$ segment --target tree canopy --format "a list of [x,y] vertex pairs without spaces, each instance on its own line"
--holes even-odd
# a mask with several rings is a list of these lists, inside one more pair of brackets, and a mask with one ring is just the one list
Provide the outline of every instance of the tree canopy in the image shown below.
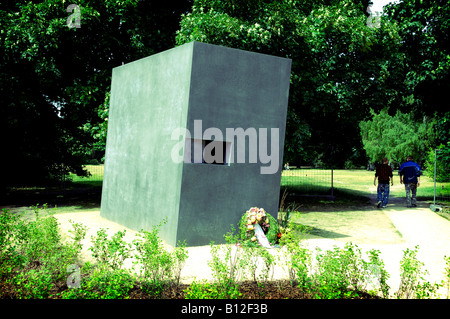
[[[194,40],[287,57],[293,59],[287,127],[285,161],[307,165],[322,163],[328,166],[342,167],[349,162],[364,164],[367,157],[361,138],[359,122],[371,120],[375,113],[387,108],[392,115],[399,109],[406,116],[412,116],[414,124],[425,116],[432,117],[438,116],[445,100],[434,97],[441,97],[448,87],[449,62],[448,45],[448,1],[431,2],[406,0],[388,7],[385,15],[379,18],[379,23],[373,23],[367,12],[368,1],[333,0],[329,1],[282,1],[258,0],[242,2],[195,0],[190,13],[183,15],[177,37],[178,45]],[[415,149],[408,148],[402,152],[418,153],[430,144],[413,143]],[[389,148],[383,151],[392,154],[401,152]],[[398,145],[385,144],[385,147],[402,148]],[[379,157],[368,156],[373,160]]]
[[[108,113],[111,68],[194,40],[289,58],[293,60],[285,146],[285,161],[299,165],[358,166],[377,160],[383,151],[373,146],[380,140],[376,124],[382,119],[408,132],[410,144],[395,139],[399,132],[392,130],[392,135],[384,144],[384,152],[396,160],[407,152],[418,154],[440,146],[442,154],[449,154],[449,115],[444,94],[450,90],[450,43],[449,39],[450,1],[401,0],[385,7],[384,14],[376,24],[368,14],[369,0],[257,0],[237,1],[229,0],[155,1],[133,0],[80,1],[68,11],[70,2],[53,0],[35,1],[20,0],[0,4],[0,111],[1,149],[5,151],[1,183],[32,183],[57,177],[64,165],[66,171],[82,173],[81,165],[90,160],[101,161],[104,152]],[[67,22],[76,9],[80,14],[79,28]],[[434,137],[429,139],[432,125]]]
[[390,116],[386,110],[382,110],[378,115],[372,111],[372,119],[367,121],[360,121],[362,142],[369,158],[373,162],[381,162],[382,158],[387,157],[390,161],[400,163],[408,156],[413,156],[414,159],[421,162],[424,158],[425,152],[433,145],[435,137],[434,128],[434,120],[429,121],[425,117],[422,122],[416,122],[412,115],[402,113],[398,110],[394,116]]
[[[190,8],[190,1],[165,1],[161,2],[132,0],[78,1],[76,9],[80,14],[79,28],[67,26],[74,10],[67,10],[71,2],[54,0],[36,1],[22,1],[4,2],[0,5],[0,110],[1,148],[3,152],[2,183],[35,183],[51,179],[63,172],[60,167],[82,174],[81,165],[91,158],[101,159],[104,146],[91,132],[102,135],[106,130],[105,124],[112,68],[158,52],[173,47],[175,32],[179,25],[179,16]],[[101,152],[92,152],[97,148]]]

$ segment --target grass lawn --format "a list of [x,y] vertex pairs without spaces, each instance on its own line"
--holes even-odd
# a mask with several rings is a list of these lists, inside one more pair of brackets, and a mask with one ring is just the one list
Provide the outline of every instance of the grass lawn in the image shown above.
[[[321,170],[295,170],[283,171],[282,175],[281,184],[282,188],[288,188],[288,191],[297,191],[304,194],[310,193],[313,194],[330,194],[331,182],[331,171]],[[351,196],[368,196],[372,194],[376,194],[376,188],[373,183],[375,171],[363,170],[333,170],[333,185],[335,193]],[[418,189],[417,194],[419,200],[432,200],[434,193],[434,184],[433,180],[426,176],[421,176],[421,183]],[[405,196],[405,192],[404,185],[400,184],[398,173],[394,171],[394,186],[391,186],[390,192],[390,196],[399,197]],[[436,183],[437,195],[435,196],[450,199],[450,183]]]
[[[354,209],[359,206],[367,206],[370,202],[369,198],[376,196],[376,188],[373,184],[374,172],[365,170],[347,170],[342,169],[333,171],[333,193],[335,200],[331,202],[329,198],[304,196],[289,196],[285,203],[285,209],[291,204],[291,210],[296,206],[301,206],[304,212],[305,207],[309,210],[332,210],[336,208],[345,209]],[[103,177],[103,165],[86,165],[85,167],[92,175],[84,177],[71,174],[70,181],[66,181],[65,191],[74,191],[76,195],[78,189],[96,191],[96,193],[88,196],[81,191],[78,196],[65,196],[63,201],[58,200],[54,203],[42,194],[46,193],[46,188],[28,188],[11,190],[17,196],[12,196],[12,200],[9,204],[21,204],[28,196],[30,204],[43,203],[53,204],[69,212],[73,210],[100,208],[100,193]],[[283,171],[281,181],[281,195],[286,188],[289,194],[312,195],[331,195],[331,170],[303,169],[292,169]],[[434,191],[434,183],[429,177],[421,176],[421,185],[418,190],[418,199],[432,202]],[[437,201],[445,197],[448,201],[442,204],[450,206],[450,183],[437,183]],[[405,197],[404,185],[399,184],[399,176],[394,171],[394,185],[390,191],[391,197]],[[60,186],[56,185],[51,191],[57,192]]]
[[[314,195],[331,195],[331,170],[313,169],[292,169],[282,171],[281,185],[282,189],[287,188],[289,192],[294,193]],[[359,170],[350,170],[338,169],[333,171],[333,192],[338,201],[347,199],[354,200],[359,197],[364,202],[364,198],[372,194],[376,194],[376,188],[373,184],[375,171]],[[71,183],[74,187],[79,186],[101,186],[103,178],[104,165],[86,165],[85,167],[91,175],[87,177],[82,177],[72,174],[70,175]],[[426,176],[421,176],[421,183],[417,195],[419,200],[433,200],[434,190],[434,184],[432,179]],[[405,197],[404,185],[400,184],[397,171],[394,171],[394,185],[390,191],[390,196],[397,197]],[[437,191],[437,198],[446,198],[450,201],[450,183],[437,183],[436,187]]]
[[[84,165],[84,167],[90,174],[91,175],[85,177],[76,175],[72,173],[70,173],[69,178],[73,183],[82,183],[97,182],[102,182],[103,180],[104,169],[104,165]],[[101,183],[100,184],[101,187]]]

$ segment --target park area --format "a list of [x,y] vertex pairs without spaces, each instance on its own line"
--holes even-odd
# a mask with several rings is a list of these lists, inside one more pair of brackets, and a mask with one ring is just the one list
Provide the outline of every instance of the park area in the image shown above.
[[[376,189],[373,185],[373,172],[364,170],[334,170],[333,175],[335,200],[319,196],[281,196],[280,212],[276,213],[280,223],[291,230],[281,230],[282,240],[269,249],[244,244],[243,238],[236,233],[227,235],[227,244],[190,247],[170,247],[159,239],[156,227],[152,232],[140,233],[100,217],[99,196],[66,198],[68,203],[60,205],[5,207],[2,216],[2,237],[23,242],[16,246],[3,244],[3,253],[12,254],[15,265],[2,264],[1,297],[6,298],[40,298],[73,299],[107,298],[196,299],[204,298],[263,299],[293,298],[298,299],[331,298],[449,298],[450,262],[450,221],[448,211],[432,212],[429,207],[433,199],[434,182],[424,176],[418,192],[419,202],[417,209],[406,208],[403,187],[396,176],[387,209],[375,208]],[[87,179],[74,176],[68,190],[87,188]],[[293,171],[283,171],[283,178],[294,175]],[[99,168],[90,165],[91,172],[102,172]],[[291,226],[285,226],[288,213]],[[309,176],[313,178],[315,170],[309,170]],[[443,183],[439,187],[445,189],[450,185]],[[298,179],[298,185],[306,182]],[[25,240],[20,234],[28,236]]]
[[[3,152],[0,183],[0,299],[158,299],[181,299],[450,299],[450,112],[446,103],[450,85],[450,1],[376,0],[291,1],[285,0],[82,1],[78,4],[56,0],[1,2],[0,6],[0,148]],[[388,204],[379,208],[373,170],[386,161],[395,171]],[[398,172],[414,185],[421,169],[416,202],[408,200]],[[189,306],[180,313],[206,310]],[[168,305],[165,316],[181,309]],[[296,304],[296,314],[307,312]],[[386,165],[379,171],[390,172]]]

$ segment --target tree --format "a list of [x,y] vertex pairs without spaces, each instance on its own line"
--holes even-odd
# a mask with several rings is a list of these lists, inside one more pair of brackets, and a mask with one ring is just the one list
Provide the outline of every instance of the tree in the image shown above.
[[[1,183],[5,185],[42,183],[60,175],[62,165],[66,172],[71,171],[82,174],[82,166],[90,157],[97,142],[97,160],[102,158],[101,146],[95,138],[106,128],[105,122],[107,110],[105,103],[110,89],[111,69],[122,64],[174,47],[174,35],[180,14],[186,12],[191,5],[190,1],[166,1],[162,2],[133,0],[77,1],[71,12],[66,12],[70,2],[51,0],[40,1],[1,2],[0,9],[0,131],[2,138],[0,146],[4,154]],[[80,28],[68,27],[68,19],[77,9],[80,14]],[[94,138],[90,131],[95,130]]]
[[401,57],[402,71],[401,77],[396,80],[405,86],[405,93],[402,103],[398,107],[404,112],[414,111],[417,119],[424,115],[433,116],[436,111],[446,110],[447,93],[450,89],[450,0],[431,1],[421,0],[402,0],[397,3],[388,5],[386,11],[387,18],[398,26],[398,33],[402,40],[397,47]]
[[[436,118],[436,123],[435,127],[436,133],[436,141],[432,148],[428,151],[425,165],[426,167],[426,174],[430,177],[434,179],[435,156],[437,155],[436,162],[436,180],[439,182],[450,182],[450,112],[448,111],[441,114]],[[437,153],[435,153],[435,149],[437,149]]]
[[193,5],[191,13],[183,15],[176,40],[179,45],[195,40],[247,50],[291,58],[293,60],[285,146],[285,161],[301,164],[313,164],[320,155],[327,166],[342,167],[349,157],[353,157],[356,161],[365,162],[365,155],[360,140],[358,123],[369,115],[370,107],[378,110],[400,97],[391,90],[383,91],[383,87],[388,87],[389,83],[383,80],[389,70],[387,63],[393,54],[395,45],[399,40],[396,26],[385,20],[380,28],[374,28],[366,24],[367,19],[366,10],[368,1],[287,1],[256,0],[241,2],[196,0]]
[[419,162],[425,161],[424,154],[434,142],[435,136],[434,131],[435,121],[424,118],[422,122],[416,122],[412,113],[407,115],[398,111],[392,117],[385,109],[378,114],[372,111],[372,119],[367,121],[360,121],[362,141],[367,154],[372,162],[379,162],[383,157],[387,157],[391,161],[399,163],[405,160],[407,156],[412,156]]
[[437,170],[443,172],[449,171],[450,167],[447,160],[450,153],[450,125],[447,98],[450,87],[450,0],[431,1],[419,0],[402,0],[397,3],[388,5],[385,10],[387,18],[398,26],[398,34],[402,38],[397,48],[399,56],[395,82],[403,88],[403,100],[396,107],[404,112],[413,112],[414,117],[417,121],[425,116],[435,118],[436,122],[436,139],[427,152],[427,162],[428,170],[433,176],[434,162],[434,149],[439,149],[439,163],[444,166]]

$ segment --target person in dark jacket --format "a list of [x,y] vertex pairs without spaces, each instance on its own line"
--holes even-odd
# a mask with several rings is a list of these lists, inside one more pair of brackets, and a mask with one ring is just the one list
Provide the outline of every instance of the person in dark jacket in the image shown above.
[[407,205],[408,208],[413,207],[417,207],[416,200],[416,195],[417,189],[420,185],[420,181],[421,169],[419,165],[413,161],[413,156],[408,156],[406,162],[401,165],[399,171],[400,179],[400,183],[405,185]]
[[[384,208],[387,206],[389,198],[390,185],[389,181],[391,181],[391,185],[393,186],[393,177],[392,168],[388,164],[388,158],[384,157],[381,164],[376,169],[374,181],[374,185],[377,186],[377,207],[379,208],[383,207]],[[376,181],[378,177],[378,186]]]

